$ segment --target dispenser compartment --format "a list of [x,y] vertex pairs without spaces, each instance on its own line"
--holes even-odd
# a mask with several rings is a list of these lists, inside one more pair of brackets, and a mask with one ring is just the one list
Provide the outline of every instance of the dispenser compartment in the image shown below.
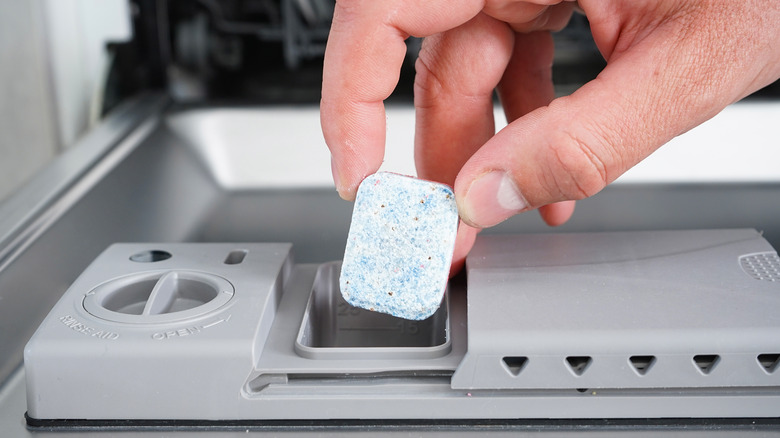
[[[107,425],[148,424],[157,420],[270,421],[375,419],[412,420],[635,418],[780,418],[780,285],[775,278],[777,252],[754,230],[692,230],[616,233],[480,236],[467,261],[467,274],[452,280],[440,310],[427,321],[413,322],[352,308],[342,301],[338,285],[340,263],[294,264],[287,244],[124,244],[111,246],[73,283],[25,349],[29,424],[42,419],[66,426],[85,418],[105,420]],[[150,248],[172,256],[129,257]],[[109,397],[122,403],[93,403]]]
[[419,321],[413,321],[352,306],[343,299],[339,289],[340,262],[329,262],[319,267],[296,340],[296,352],[305,357],[318,359],[350,356],[367,358],[378,355],[399,358],[424,358],[442,356],[450,351],[450,338],[448,305],[449,301],[446,292],[440,308],[429,318]]

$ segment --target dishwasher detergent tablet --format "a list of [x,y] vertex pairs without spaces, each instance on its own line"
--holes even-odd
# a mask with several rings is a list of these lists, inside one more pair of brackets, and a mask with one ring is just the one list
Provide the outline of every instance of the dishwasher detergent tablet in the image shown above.
[[358,189],[340,277],[340,289],[345,300],[354,306],[412,320],[421,320],[429,317],[438,309],[445,291],[457,232],[458,214],[453,191],[446,185],[391,173],[379,172],[364,179]]

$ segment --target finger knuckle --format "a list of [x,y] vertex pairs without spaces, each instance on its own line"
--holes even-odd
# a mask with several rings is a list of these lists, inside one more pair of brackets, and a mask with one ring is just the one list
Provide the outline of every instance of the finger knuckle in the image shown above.
[[553,181],[562,197],[566,199],[582,199],[592,196],[602,190],[608,182],[607,164],[600,154],[596,152],[605,150],[600,141],[591,134],[587,140],[578,132],[563,130],[555,137],[552,146],[555,163],[555,168],[551,170]]
[[426,38],[426,40],[415,63],[415,78],[414,83],[415,105],[418,108],[426,108],[435,106],[439,102],[439,98],[445,86],[443,82],[436,73],[437,69],[436,64],[436,56],[431,47],[433,43],[431,40],[437,37]]

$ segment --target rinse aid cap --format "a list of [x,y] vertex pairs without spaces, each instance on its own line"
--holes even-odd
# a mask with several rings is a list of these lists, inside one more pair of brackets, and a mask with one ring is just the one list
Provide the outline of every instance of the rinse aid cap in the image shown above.
[[364,179],[358,189],[340,277],[340,289],[345,300],[354,306],[412,320],[423,320],[433,315],[440,305],[446,288],[457,233],[458,213],[454,195],[450,187],[442,184],[386,172],[379,172]]

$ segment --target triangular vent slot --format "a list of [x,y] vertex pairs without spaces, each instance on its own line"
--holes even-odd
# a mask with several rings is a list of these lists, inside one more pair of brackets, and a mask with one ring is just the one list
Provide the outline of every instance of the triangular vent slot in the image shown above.
[[764,369],[768,374],[774,373],[778,368],[780,364],[780,354],[776,353],[772,354],[761,354],[756,357],[759,363]]
[[631,356],[629,359],[631,364],[639,375],[645,375],[651,367],[652,367],[656,360],[655,356],[649,355],[638,355],[636,356]]
[[581,376],[591,364],[592,360],[591,356],[570,356],[566,357],[566,361],[571,370],[578,376]]
[[528,358],[523,356],[507,356],[502,359],[504,364],[507,369],[513,376],[517,376],[521,372],[528,362]]
[[696,355],[693,359],[696,365],[703,374],[708,374],[712,371],[719,361],[720,359],[719,355]]

